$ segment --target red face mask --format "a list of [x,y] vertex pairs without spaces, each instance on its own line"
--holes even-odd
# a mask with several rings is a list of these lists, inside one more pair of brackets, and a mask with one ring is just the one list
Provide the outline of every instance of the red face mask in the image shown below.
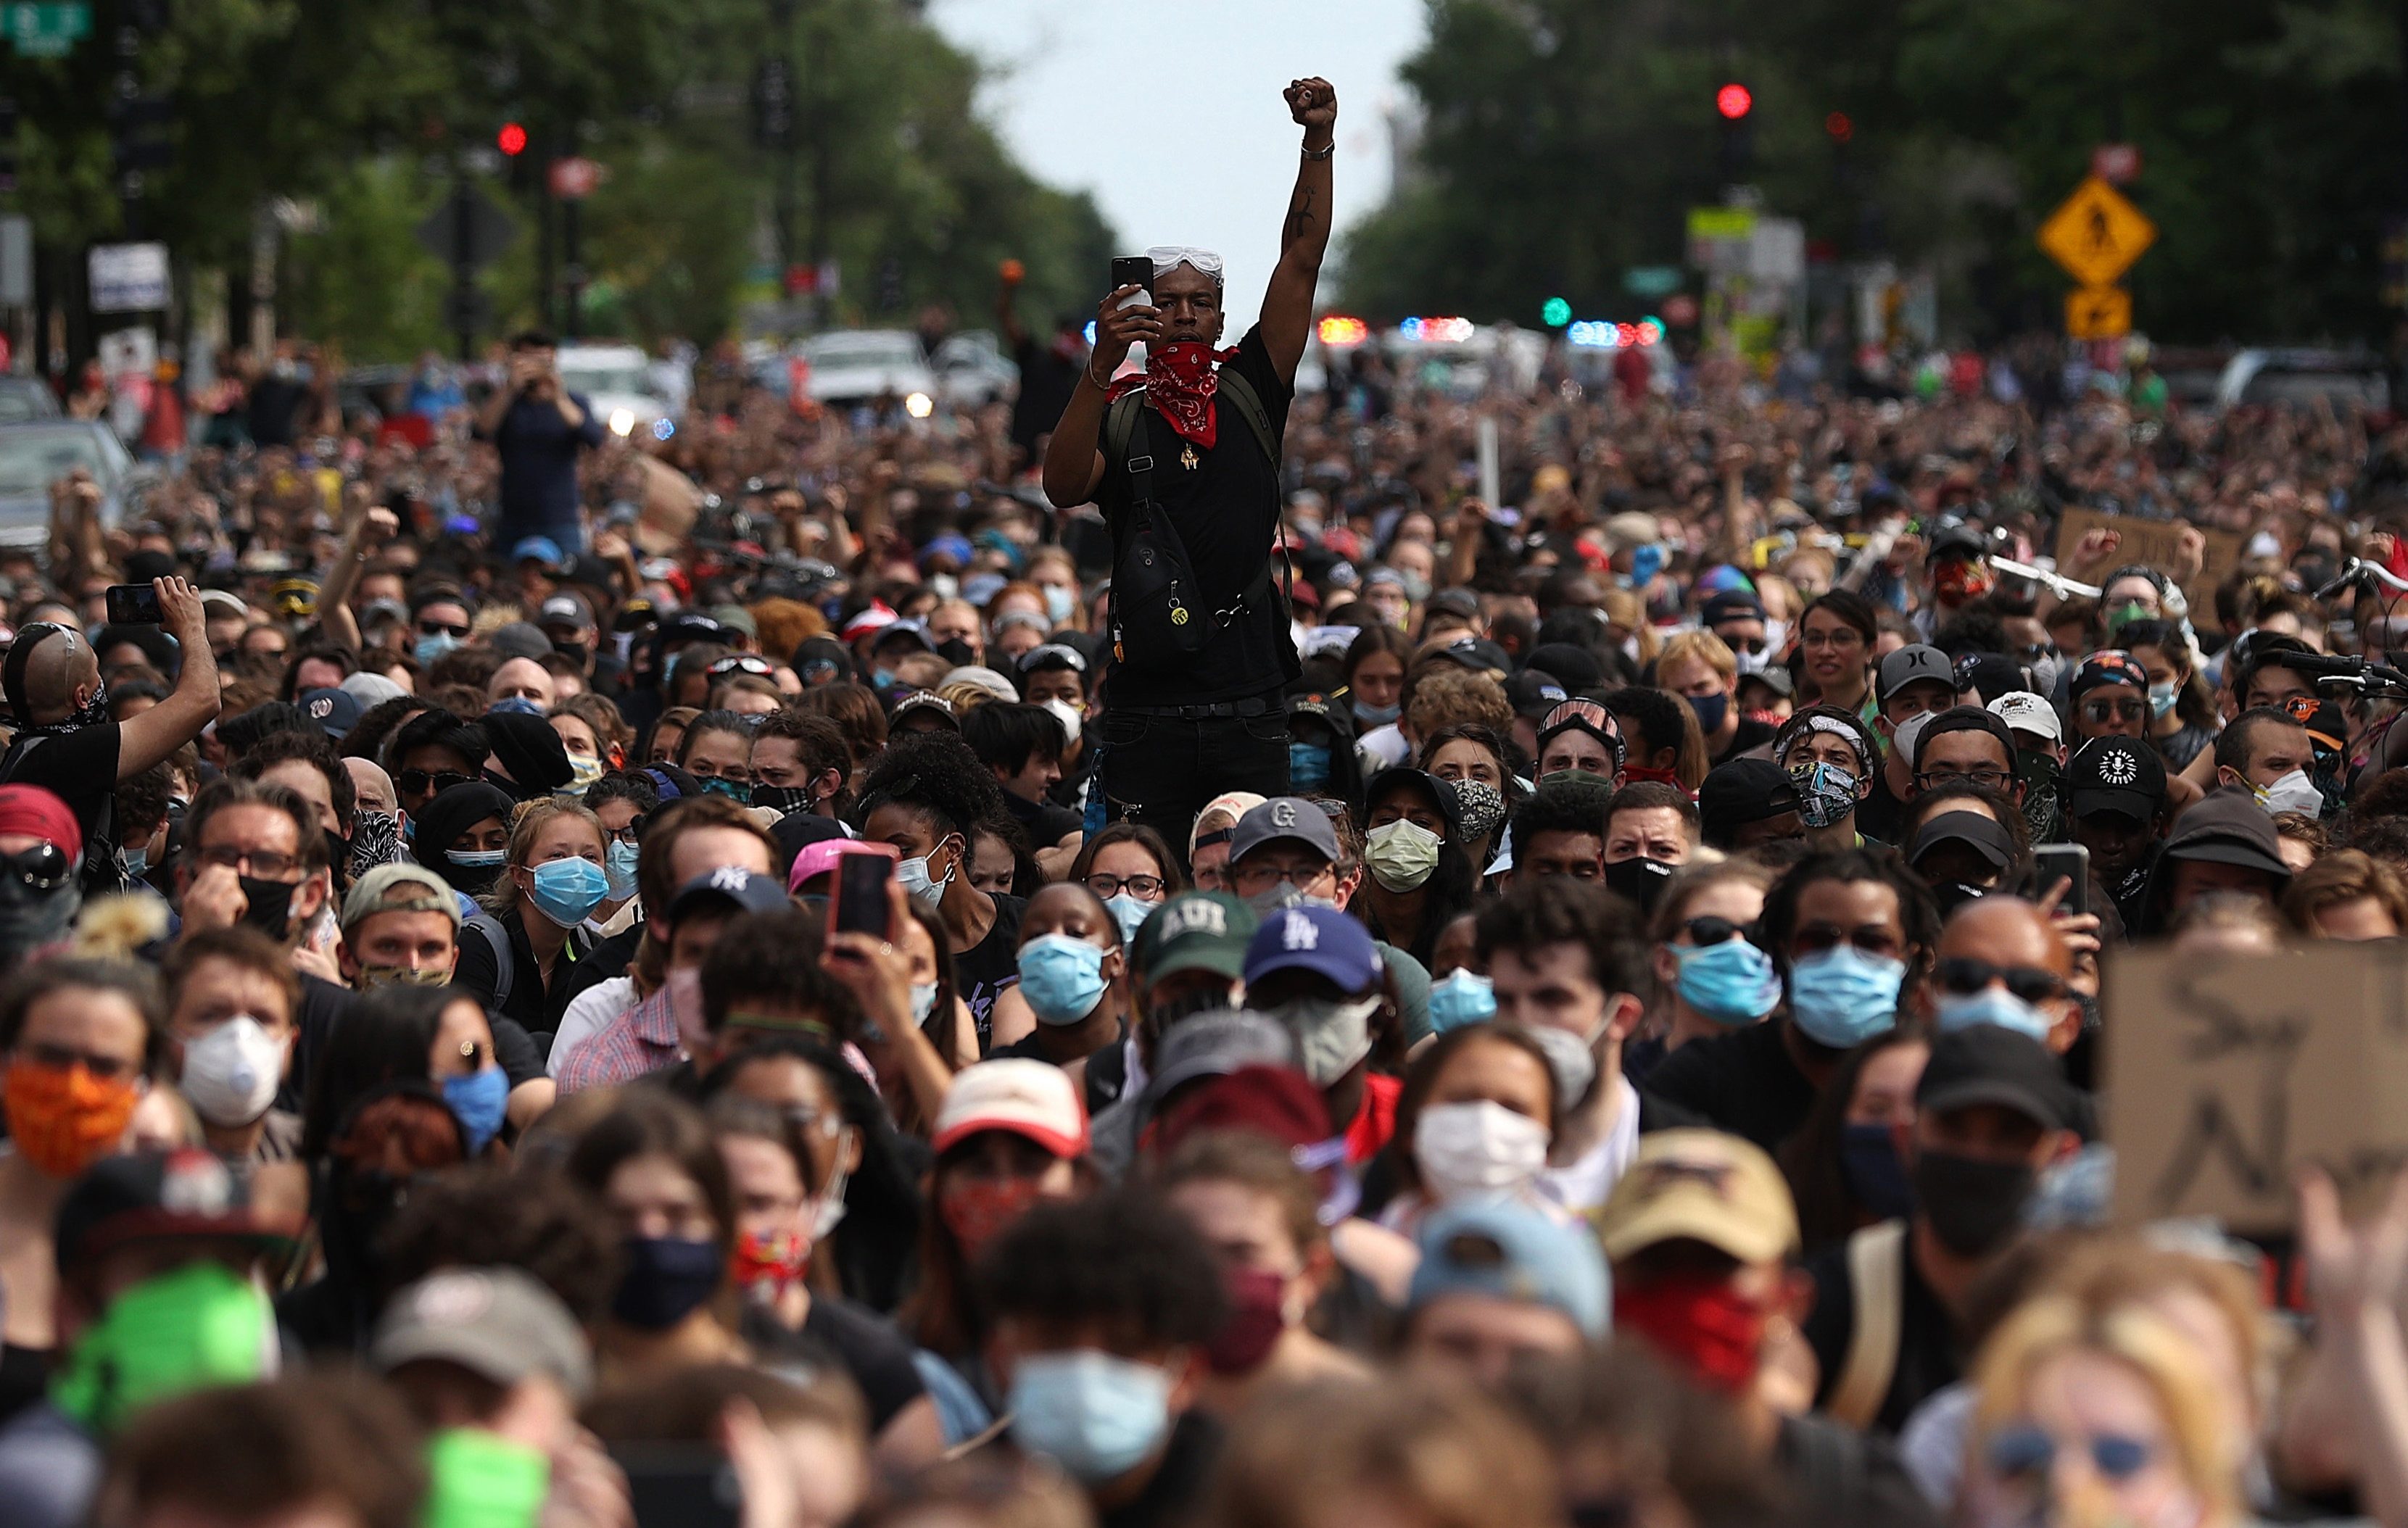
[[1205,1348],[1205,1357],[1213,1373],[1236,1377],[1251,1372],[1266,1360],[1285,1328],[1284,1304],[1286,1280],[1273,1270],[1230,1269],[1224,1278],[1228,1298],[1228,1313],[1221,1328]]
[[1677,1360],[1707,1387],[1735,1395],[1756,1378],[1768,1318],[1767,1309],[1735,1292],[1727,1279],[1698,1274],[1654,1279],[1636,1287],[1625,1285],[1615,1290],[1614,1321],[1616,1328],[1637,1332],[1666,1356]]
[[1626,783],[1645,781],[1662,783],[1681,788],[1674,768],[1656,768],[1626,765],[1622,773]]
[[741,1287],[773,1299],[802,1279],[809,1265],[810,1244],[797,1232],[788,1232],[767,1239],[752,1233],[743,1233],[738,1239],[732,1271],[736,1282]]
[[1989,569],[1979,563],[1957,558],[1942,563],[1934,571],[1934,592],[1954,601],[1971,600],[1988,594],[1995,580]]
[[1213,399],[1219,380],[1212,363],[1234,360],[1237,350],[1216,351],[1201,341],[1174,341],[1150,346],[1145,374],[1125,378],[1115,383],[1110,395],[1114,398],[1142,384],[1149,401],[1164,417],[1178,435],[1210,450],[1217,439],[1217,413]]
[[939,1195],[939,1210],[949,1231],[960,1245],[966,1261],[975,1263],[987,1244],[1029,1210],[1041,1196],[1040,1184],[1035,1178],[1013,1177],[1001,1178],[958,1178],[947,1183]]

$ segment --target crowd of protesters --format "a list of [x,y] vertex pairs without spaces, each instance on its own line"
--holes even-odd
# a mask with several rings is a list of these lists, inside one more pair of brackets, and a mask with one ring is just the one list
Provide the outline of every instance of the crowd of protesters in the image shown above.
[[[1023,350],[1021,406],[823,408],[772,395],[715,352],[665,439],[615,437],[526,334],[471,389],[432,388],[415,426],[323,403],[252,439],[272,367],[219,398],[163,484],[112,524],[88,480],[61,480],[45,545],[0,552],[7,750],[0,759],[0,1528],[652,1528],[656,1525],[1533,1525],[2194,1528],[2356,1514],[2408,1528],[2408,1194],[2353,1224],[2312,1176],[2294,1244],[2251,1245],[2209,1225],[2112,1225],[2100,967],[2141,941],[2230,953],[2408,931],[2408,778],[2387,574],[2408,574],[2408,424],[2329,407],[2188,412],[2034,348],[1943,370],[1919,398],[1849,397],[1720,359],[1584,379],[1557,352],[1534,388],[1464,396],[1367,350],[1298,393],[1278,335],[1222,355],[1283,425],[1255,640],[1275,665],[1195,697],[1122,683],[1111,587],[1128,504],[1049,506],[1106,476],[1043,470],[1066,403],[1108,437],[1106,389],[1070,321]],[[1199,764],[1127,758],[1198,718],[1276,778],[1170,810]],[[1141,317],[1218,300],[1218,261],[1166,250]],[[2175,534],[2163,566],[2129,559],[2116,526],[2059,538],[2070,509]],[[1472,497],[1480,418],[1498,421],[1502,504]]]

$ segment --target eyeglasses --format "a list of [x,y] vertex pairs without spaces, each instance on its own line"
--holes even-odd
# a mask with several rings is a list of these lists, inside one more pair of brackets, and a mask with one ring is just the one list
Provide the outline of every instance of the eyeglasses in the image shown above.
[[639,844],[642,833],[647,821],[647,816],[638,815],[625,826],[616,830],[606,830],[609,839],[613,842],[634,845]]
[[773,673],[772,665],[766,660],[753,655],[735,654],[716,660],[706,668],[705,673],[710,678],[715,679],[738,672],[766,678]]
[[1888,958],[1898,958],[1902,948],[1901,938],[1886,927],[1875,924],[1861,925],[1851,930],[1828,923],[1814,923],[1799,927],[1791,937],[1792,956],[1823,953],[1845,942],[1864,953]]
[[1123,876],[1096,873],[1086,878],[1085,885],[1099,897],[1109,899],[1125,891],[1141,900],[1151,901],[1163,892],[1166,884],[1161,877],[1147,875]]
[[1928,790],[1954,783],[1962,782],[1995,791],[2003,791],[2015,778],[2012,771],[1990,766],[1963,769],[1944,766],[1941,768],[1917,772],[1916,780],[1922,788]]
[[1684,921],[1680,927],[1691,947],[1703,948],[1720,944],[1734,938],[1752,938],[1756,931],[1756,924],[1741,924],[1717,916],[1702,915]]
[[1842,626],[1824,631],[1805,630],[1799,635],[1800,646],[1806,648],[1847,648],[1863,646],[1865,642],[1864,635],[1854,627]]
[[2014,996],[2028,1004],[2036,1004],[2061,997],[2067,989],[2064,980],[2045,969],[2028,966],[2000,966],[1974,957],[1953,957],[1939,962],[1934,978],[1944,991],[1963,996],[1977,993],[1996,981],[2001,982]]
[[[2039,1427],[2028,1424],[2003,1429],[1990,1439],[1985,1454],[1993,1472],[2009,1478],[2040,1477],[2051,1470],[2060,1443]],[[2150,1442],[2125,1435],[2101,1433],[2078,1440],[2099,1475],[2112,1482],[2124,1482],[2140,1473],[2156,1457],[2157,1448]]]
[[297,878],[302,863],[294,856],[273,850],[246,850],[226,845],[196,850],[195,856],[203,864],[235,869],[238,875],[249,875],[269,880],[283,880],[289,877]]
[[423,620],[417,623],[417,629],[421,635],[432,636],[441,635],[449,635],[456,638],[466,639],[469,635],[472,627],[465,623],[458,624]]
[[128,1079],[139,1074],[141,1064],[54,1044],[28,1040],[21,1043],[18,1051],[19,1059],[38,1068],[53,1071],[80,1067],[96,1080],[111,1082]]
[[430,772],[423,769],[405,769],[394,778],[400,792],[410,794],[434,794],[456,786],[473,782],[475,777],[453,771]]
[[2084,718],[2094,722],[2107,722],[2113,721],[2138,721],[2148,715],[2148,705],[2145,699],[2113,697],[2095,697],[2084,700],[2082,707]]
[[20,854],[0,856],[0,875],[15,878],[29,891],[44,893],[59,891],[73,878],[74,867],[67,855],[56,845],[45,843]]
[[1258,863],[1233,869],[1229,876],[1233,882],[1249,893],[1263,891],[1283,883],[1302,887],[1329,873],[1332,866],[1326,864],[1306,867],[1283,867]]
[[1720,633],[1716,633],[1734,652],[1755,655],[1762,653],[1767,648],[1766,640],[1760,636],[1753,638],[1742,638]]

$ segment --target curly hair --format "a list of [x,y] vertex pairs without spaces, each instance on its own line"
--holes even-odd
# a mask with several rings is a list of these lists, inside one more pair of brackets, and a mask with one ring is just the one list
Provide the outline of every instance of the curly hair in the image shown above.
[[859,828],[879,807],[892,803],[926,812],[947,834],[967,835],[973,826],[1005,817],[1006,808],[1001,790],[993,776],[958,735],[941,731],[896,737],[874,764],[864,781],[853,824]]
[[1484,674],[1475,674],[1449,662],[1425,672],[1415,682],[1406,707],[1406,722],[1413,735],[1426,737],[1447,728],[1467,724],[1483,725],[1501,734],[1510,733],[1515,717],[1500,685]]
[[1041,1203],[999,1236],[982,1259],[977,1272],[982,1306],[992,1319],[1021,1318],[1058,1329],[1102,1329],[1115,1345],[1140,1349],[1202,1343],[1219,1328],[1226,1307],[1223,1282],[1211,1250],[1185,1218],[1165,1206],[1150,1186],[1076,1201]]
[[1928,890],[1893,854],[1851,849],[1806,859],[1775,882],[1768,894],[1761,921],[1762,942],[1786,980],[1791,941],[1797,928],[1799,901],[1804,887],[1817,882],[1876,883],[1889,887],[1895,894],[1907,944],[1908,971],[1902,989],[1910,991],[1930,963],[1941,933],[1941,918]]

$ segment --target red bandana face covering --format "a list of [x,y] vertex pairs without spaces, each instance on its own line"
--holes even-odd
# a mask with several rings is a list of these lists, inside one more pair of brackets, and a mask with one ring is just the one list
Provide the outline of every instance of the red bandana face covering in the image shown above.
[[1146,389],[1148,400],[1164,417],[1178,435],[1210,450],[1217,439],[1217,410],[1213,401],[1218,380],[1213,363],[1234,360],[1237,350],[1216,351],[1201,341],[1176,341],[1150,346],[1147,368],[1141,378],[1133,376],[1115,383],[1109,396],[1115,399],[1141,384]]

